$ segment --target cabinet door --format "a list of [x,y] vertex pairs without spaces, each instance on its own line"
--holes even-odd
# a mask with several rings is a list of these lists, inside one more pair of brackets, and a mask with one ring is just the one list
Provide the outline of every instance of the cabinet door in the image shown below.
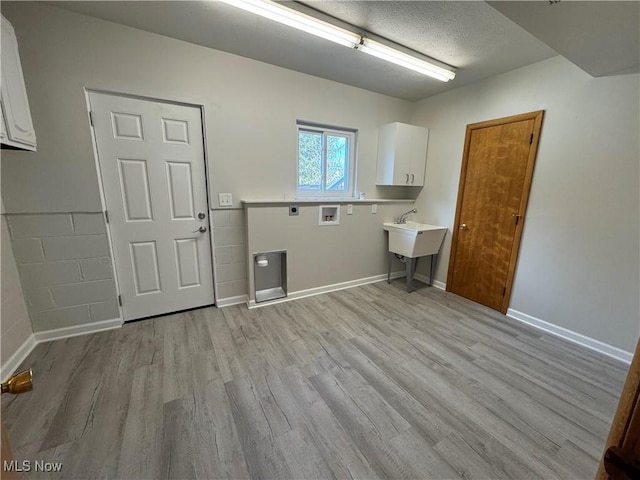
[[411,144],[411,130],[407,128],[407,125],[401,124],[397,124],[395,143],[394,179],[393,184],[396,185],[410,185],[411,176],[410,178]]
[[16,143],[28,149],[35,150],[36,139],[30,112],[18,50],[17,41],[13,26],[2,16],[1,35],[2,75],[1,98],[3,112],[8,140]]
[[428,138],[428,130],[420,127],[414,127],[411,131],[411,162],[409,170],[410,170],[410,184],[413,186],[423,186],[426,166],[426,154]]

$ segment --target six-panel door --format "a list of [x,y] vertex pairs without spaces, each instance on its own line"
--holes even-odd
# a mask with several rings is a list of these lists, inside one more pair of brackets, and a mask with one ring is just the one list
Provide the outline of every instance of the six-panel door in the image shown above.
[[195,107],[92,92],[90,98],[101,176],[109,218],[109,225],[125,321],[211,304],[214,300],[201,111]]

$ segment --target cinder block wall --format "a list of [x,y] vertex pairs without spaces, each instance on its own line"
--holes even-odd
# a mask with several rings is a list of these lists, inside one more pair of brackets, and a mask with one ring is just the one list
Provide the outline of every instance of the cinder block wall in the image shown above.
[[227,210],[212,210],[212,219],[215,248],[216,270],[216,278],[219,300],[222,300],[247,294],[247,279],[245,227],[245,219],[244,210],[238,209],[231,209]]
[[13,250],[34,332],[50,330],[119,318],[116,292],[106,234],[106,229],[102,213],[58,213],[54,214],[7,214]]

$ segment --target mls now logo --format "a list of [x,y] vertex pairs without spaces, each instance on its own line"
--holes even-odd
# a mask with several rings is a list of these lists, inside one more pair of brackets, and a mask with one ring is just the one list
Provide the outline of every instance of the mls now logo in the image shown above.
[[8,461],[4,460],[3,463],[3,471],[8,472],[28,472],[32,471],[39,472],[58,472],[62,470],[63,462],[51,462],[37,461],[33,462],[26,460],[20,462],[16,460]]

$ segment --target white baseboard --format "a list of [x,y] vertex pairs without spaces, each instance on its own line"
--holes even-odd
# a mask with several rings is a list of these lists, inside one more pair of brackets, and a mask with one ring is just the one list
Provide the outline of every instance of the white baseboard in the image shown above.
[[235,305],[242,304],[247,304],[248,300],[247,295],[239,295],[241,296],[230,297],[222,299],[216,299],[216,306],[219,308]]
[[508,309],[507,314],[508,317],[567,340],[571,342],[585,347],[621,361],[630,364],[633,357],[633,353],[621,349],[584,335],[565,328],[550,323],[527,314],[512,309]]
[[37,343],[45,342],[72,337],[114,329],[121,328],[123,324],[122,319],[118,318],[108,320],[75,326],[49,330],[34,333],[35,339]]
[[6,382],[24,360],[28,356],[38,343],[35,337],[32,333],[18,349],[0,368],[0,382]]
[[[284,298],[266,302],[256,303],[255,300],[250,300],[247,304],[249,308],[258,308],[264,306],[287,302],[293,300],[317,295],[374,283],[386,280],[388,274],[381,274],[375,276],[358,279],[350,281],[344,282],[288,293],[288,296]],[[392,272],[391,277],[393,279],[406,276],[404,272]]]
[[[418,273],[414,274],[414,279],[416,279],[426,284],[430,283],[429,282],[429,278],[425,275]],[[441,290],[446,290],[446,284],[442,282],[435,280],[433,280],[432,286]]]

